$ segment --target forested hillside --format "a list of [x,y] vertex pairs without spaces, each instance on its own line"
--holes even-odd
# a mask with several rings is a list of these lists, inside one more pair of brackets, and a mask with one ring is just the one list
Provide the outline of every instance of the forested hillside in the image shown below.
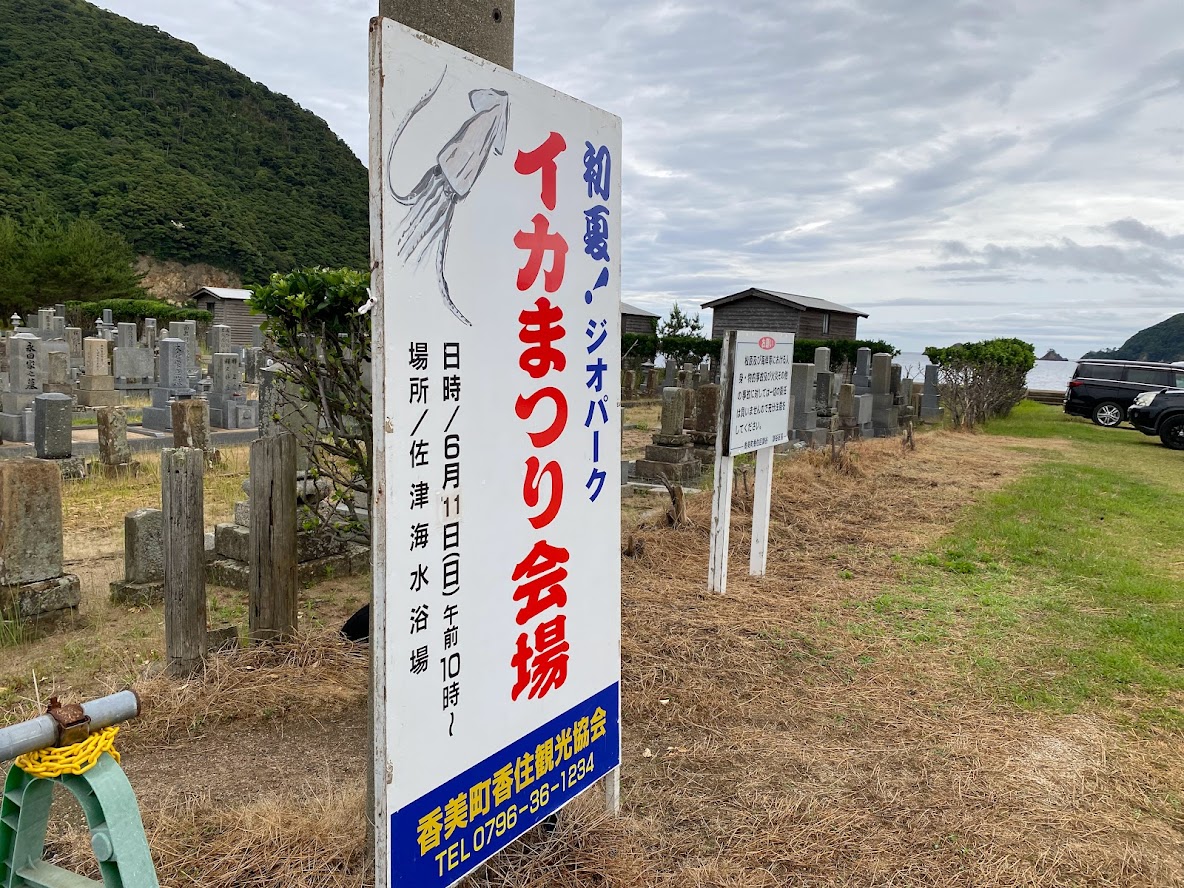
[[39,199],[65,216],[88,216],[107,230],[122,234],[137,252],[184,262],[202,262],[235,271],[249,281],[303,264],[368,266],[367,178],[364,166],[320,118],[177,39],[77,0],[0,0],[0,215],[18,218]]
[[1120,347],[1087,353],[1081,357],[1090,358],[1106,358],[1118,360],[1142,360],[1172,362],[1177,361],[1184,361],[1184,312],[1136,333]]

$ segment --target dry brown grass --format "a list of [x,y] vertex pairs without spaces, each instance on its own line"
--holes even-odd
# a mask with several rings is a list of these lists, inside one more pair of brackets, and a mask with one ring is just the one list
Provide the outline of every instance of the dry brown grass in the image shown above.
[[[934,543],[960,508],[1019,475],[1041,446],[1026,440],[1024,453],[999,438],[938,433],[921,437],[915,452],[903,452],[896,441],[866,443],[850,450],[857,474],[817,456],[777,461],[768,576],[746,576],[750,505],[742,490],[736,493],[728,596],[706,593],[708,496],[688,497],[689,525],[677,529],[626,521],[624,531],[645,538],[644,555],[623,563],[623,817],[606,819],[596,792],[567,808],[554,832],[537,831],[469,880],[470,887],[777,888],[781,886],[1162,886],[1184,884],[1184,759],[1177,736],[1127,732],[1097,713],[1062,716],[1019,711],[981,692],[968,669],[939,645],[913,646],[896,634],[852,631],[866,602],[901,583],[899,561]],[[163,884],[177,886],[353,886],[364,884],[368,867],[361,788],[365,772],[364,659],[322,634],[275,652],[252,651],[216,660],[204,681],[186,683],[157,678],[142,687],[152,711],[127,734],[127,767],[139,792]],[[66,860],[87,857],[78,835],[54,845]]]
[[320,718],[329,718],[366,704],[369,654],[368,648],[344,641],[336,632],[306,633],[288,643],[245,649],[209,657],[204,675],[187,681],[176,681],[161,674],[138,683],[136,689],[150,705],[128,734],[136,744],[170,744],[181,738],[192,739],[232,722],[238,727],[252,722],[279,720],[298,714],[313,713]]

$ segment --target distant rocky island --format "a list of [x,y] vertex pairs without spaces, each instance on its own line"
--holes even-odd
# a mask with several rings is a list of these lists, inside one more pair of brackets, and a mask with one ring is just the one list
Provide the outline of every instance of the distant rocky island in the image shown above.
[[1062,356],[1053,349],[1050,348],[1039,360],[1046,361],[1067,361],[1068,359]]

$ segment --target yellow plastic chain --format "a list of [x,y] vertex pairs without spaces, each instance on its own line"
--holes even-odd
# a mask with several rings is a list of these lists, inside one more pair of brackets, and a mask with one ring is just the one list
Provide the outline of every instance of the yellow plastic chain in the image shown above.
[[20,756],[15,761],[15,765],[34,777],[45,778],[55,778],[64,774],[81,775],[94,767],[103,753],[108,752],[118,764],[121,755],[114,749],[114,740],[120,728],[113,726],[98,731],[79,743],[64,747],[51,747]]

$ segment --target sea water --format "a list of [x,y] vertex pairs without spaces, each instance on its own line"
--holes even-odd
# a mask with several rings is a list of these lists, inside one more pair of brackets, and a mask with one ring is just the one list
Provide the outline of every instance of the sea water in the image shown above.
[[[1027,377],[1027,388],[1037,391],[1064,391],[1072,377],[1077,361],[1049,361],[1037,360]],[[894,358],[893,362],[902,366],[905,378],[913,378],[920,383],[924,378],[924,367],[931,363],[923,353],[904,352]]]

